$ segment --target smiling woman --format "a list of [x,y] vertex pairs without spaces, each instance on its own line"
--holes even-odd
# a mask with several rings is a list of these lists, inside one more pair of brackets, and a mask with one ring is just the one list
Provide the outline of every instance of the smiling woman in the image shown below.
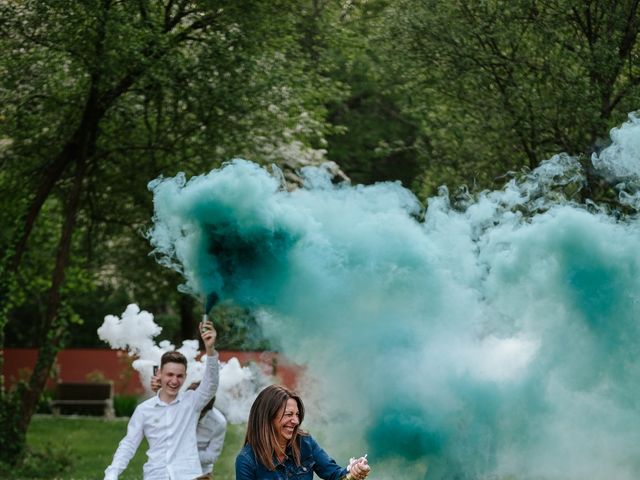
[[304,404],[298,395],[284,387],[273,385],[261,391],[252,405],[248,422],[244,446],[236,458],[236,480],[282,480],[292,477],[302,480],[312,480],[314,473],[324,480],[338,480],[344,478],[358,480],[365,479],[370,470],[366,458],[353,459],[346,469],[338,465],[317,443],[310,435],[299,428],[304,418]]
[[301,407],[298,406],[298,400],[293,398],[289,398],[284,406],[273,421],[277,439],[278,439],[278,446],[282,448],[277,452],[278,460],[281,461],[284,457],[284,452],[287,442],[290,442],[301,421],[300,413]]

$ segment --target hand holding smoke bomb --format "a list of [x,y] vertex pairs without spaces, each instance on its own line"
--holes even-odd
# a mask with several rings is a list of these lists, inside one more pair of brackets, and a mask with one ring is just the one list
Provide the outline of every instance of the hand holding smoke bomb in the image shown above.
[[347,480],[362,480],[366,478],[370,472],[371,468],[368,464],[367,455],[366,453],[363,457],[357,458],[350,458],[349,464],[347,468],[348,473],[346,477]]
[[151,389],[153,392],[157,392],[161,387],[161,382],[159,372],[159,368],[156,364],[153,367],[153,377],[152,375],[150,386],[151,384]]
[[217,333],[214,327],[212,322],[207,319],[206,315],[205,315],[202,322],[199,323],[199,330],[200,334],[205,346],[206,351],[209,356],[213,354]]

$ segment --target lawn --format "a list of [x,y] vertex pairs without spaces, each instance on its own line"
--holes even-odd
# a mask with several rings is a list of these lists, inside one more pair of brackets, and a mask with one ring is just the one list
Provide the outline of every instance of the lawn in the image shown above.
[[[94,480],[103,478],[104,470],[110,463],[114,452],[119,442],[126,432],[127,419],[118,419],[110,421],[92,417],[69,417],[35,416],[28,431],[27,440],[31,448],[43,449],[48,446],[56,450],[66,450],[72,455],[73,467],[65,474],[49,478],[59,480]],[[242,446],[245,430],[245,425],[230,425],[227,431],[223,452],[215,467],[215,480],[231,480],[235,479],[234,468],[235,456]],[[125,472],[119,478],[123,480],[134,480],[142,478],[142,466],[146,459],[145,453],[148,448],[144,440]]]

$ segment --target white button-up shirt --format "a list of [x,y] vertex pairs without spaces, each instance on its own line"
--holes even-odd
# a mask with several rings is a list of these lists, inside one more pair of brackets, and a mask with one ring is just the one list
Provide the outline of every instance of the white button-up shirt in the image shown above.
[[143,468],[143,480],[191,480],[202,475],[196,440],[196,428],[201,410],[215,394],[218,384],[218,355],[216,351],[213,356],[207,356],[203,379],[197,389],[180,392],[174,400],[168,404],[160,400],[158,394],[138,405],[129,421],[127,433],[118,446],[111,464],[105,471],[105,480],[116,480],[134,455],[144,435],[149,445],[148,459]]
[[197,440],[199,455],[203,473],[208,473],[213,470],[213,466],[223,449],[225,434],[226,434],[227,422],[223,414],[213,406],[199,421],[197,428]]

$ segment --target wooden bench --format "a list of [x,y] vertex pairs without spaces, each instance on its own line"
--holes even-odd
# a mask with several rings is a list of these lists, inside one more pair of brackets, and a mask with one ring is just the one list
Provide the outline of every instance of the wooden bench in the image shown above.
[[82,415],[97,415],[111,418],[115,417],[113,403],[113,382],[62,382],[57,385],[55,396],[51,404],[54,415],[69,415],[73,414]]

